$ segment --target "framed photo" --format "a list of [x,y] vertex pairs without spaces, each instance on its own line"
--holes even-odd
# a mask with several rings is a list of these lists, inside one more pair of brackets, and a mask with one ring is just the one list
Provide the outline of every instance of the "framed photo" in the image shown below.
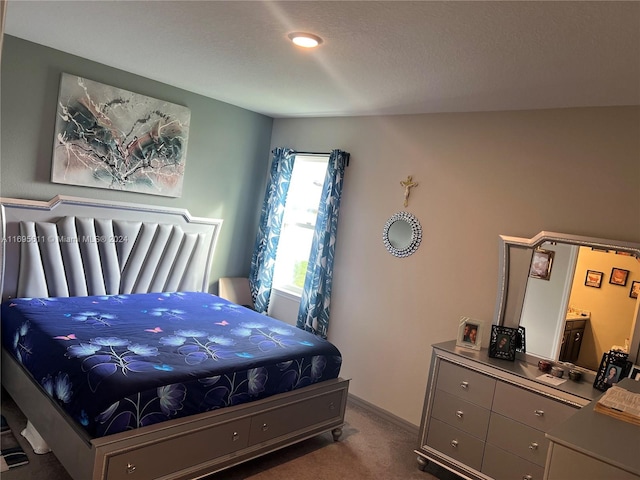
[[629,273],[629,270],[626,270],[614,267],[612,270],[609,282],[611,284],[622,286],[626,286]]
[[525,353],[526,353],[525,331],[525,327],[519,326],[517,330],[516,343],[516,352]]
[[518,328],[513,328],[495,325],[492,325],[489,352],[489,357],[513,361],[515,360],[515,354],[518,343]]
[[553,258],[555,252],[548,250],[536,249],[533,254],[530,267],[529,276],[535,278],[546,280],[549,280],[550,276]]
[[603,354],[593,387],[601,391],[605,391],[612,386],[628,375],[632,365],[627,359],[629,354],[623,352],[611,350]]
[[602,283],[603,273],[598,271],[591,270],[587,270],[585,280],[585,286],[600,288]]
[[640,366],[634,364],[630,371],[629,378],[631,378],[637,381],[640,381]]
[[461,317],[459,325],[458,336],[456,341],[456,345],[480,351],[482,334],[484,326],[484,322],[466,317]]
[[631,298],[638,298],[638,297],[640,293],[640,281],[632,281],[629,296]]

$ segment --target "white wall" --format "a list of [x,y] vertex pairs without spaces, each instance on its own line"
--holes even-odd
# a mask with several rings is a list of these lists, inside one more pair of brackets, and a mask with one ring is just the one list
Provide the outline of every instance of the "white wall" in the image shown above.
[[[545,230],[640,242],[640,107],[620,107],[508,112],[304,119],[275,119],[271,146],[287,146],[306,151],[327,151],[336,147],[351,152],[351,163],[346,172],[337,243],[329,339],[343,351],[342,376],[351,378],[351,393],[414,424],[419,423],[433,343],[456,338],[459,316],[469,316],[491,322],[495,307],[498,266],[498,234],[528,237]],[[382,228],[387,218],[403,208],[403,189],[399,183],[409,175],[420,185],[412,190],[408,210],[417,216],[424,230],[422,245],[413,256],[402,260],[387,253],[382,244]],[[483,340],[487,345],[489,328]]]

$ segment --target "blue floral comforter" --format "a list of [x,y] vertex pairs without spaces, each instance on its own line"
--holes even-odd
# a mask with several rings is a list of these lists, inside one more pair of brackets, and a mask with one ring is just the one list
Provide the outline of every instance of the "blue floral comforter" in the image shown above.
[[16,358],[51,397],[94,438],[197,413],[251,401],[337,377],[341,366],[341,354],[334,345],[312,334],[207,293],[181,292],[61,298],[20,298],[2,303],[2,340],[4,348]]

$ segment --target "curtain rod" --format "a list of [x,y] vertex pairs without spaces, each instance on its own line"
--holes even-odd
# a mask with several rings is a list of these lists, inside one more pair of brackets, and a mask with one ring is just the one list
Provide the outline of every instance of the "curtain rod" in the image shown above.
[[[328,156],[332,153],[330,152],[313,152],[295,151],[294,149],[294,153],[298,155],[317,156]],[[349,166],[350,154],[345,152],[346,158],[346,164],[347,168]]]

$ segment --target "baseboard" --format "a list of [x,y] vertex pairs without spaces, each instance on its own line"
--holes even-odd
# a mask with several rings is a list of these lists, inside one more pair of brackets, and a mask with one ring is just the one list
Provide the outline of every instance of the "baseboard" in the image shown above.
[[350,393],[348,395],[348,403],[351,403],[380,417],[416,436],[417,439],[419,432],[419,427],[389,412],[366,401]]

